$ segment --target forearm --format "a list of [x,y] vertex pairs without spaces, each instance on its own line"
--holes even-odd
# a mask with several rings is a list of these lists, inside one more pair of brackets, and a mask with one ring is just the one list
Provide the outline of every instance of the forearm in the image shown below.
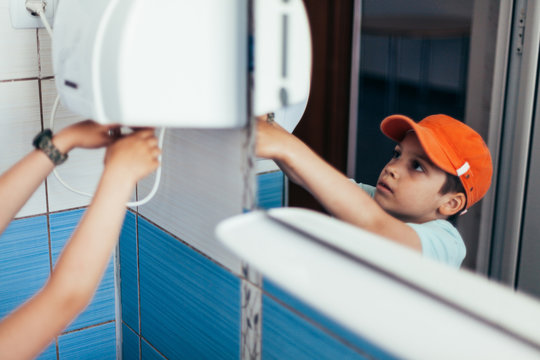
[[0,177],[0,199],[2,199],[3,204],[0,210],[0,233],[4,231],[13,218],[53,169],[54,165],[50,160],[42,151],[34,150],[14,165]]
[[300,141],[295,141],[288,144],[286,148],[277,158],[277,162],[292,180],[303,187],[313,195],[330,214],[342,220],[364,227],[369,226],[369,221],[372,221],[371,217],[362,213],[376,213],[382,211],[372,198],[348,178],[311,150],[307,145]]
[[[109,172],[106,169],[92,203],[62,253],[46,286],[34,297],[0,323],[0,353],[3,358],[33,358],[86,307],[101,280],[119,236],[125,213],[125,204],[129,197],[133,187],[124,183],[121,174]],[[29,344],[25,339],[33,339]]]
[[[42,150],[33,150],[4,173],[0,177],[0,197],[4,203],[0,211],[0,233],[4,231],[7,226],[54,168],[54,164]],[[69,137],[69,130],[59,132],[52,140],[53,144],[61,153],[66,154],[74,147],[73,139]]]
[[63,289],[62,293],[67,293],[81,298],[84,303],[88,301],[99,283],[110,258],[112,252],[118,240],[126,210],[125,206],[134,187],[124,182],[122,174],[110,172],[107,168],[99,184],[95,196],[61,255],[51,277],[51,286],[57,286]]
[[286,141],[284,148],[276,153],[276,159],[282,168],[294,177],[294,181],[309,191],[330,214],[341,220],[388,238],[417,250],[421,250],[419,238],[412,228],[387,213],[364,191],[356,184],[312,151],[309,147],[299,140]]

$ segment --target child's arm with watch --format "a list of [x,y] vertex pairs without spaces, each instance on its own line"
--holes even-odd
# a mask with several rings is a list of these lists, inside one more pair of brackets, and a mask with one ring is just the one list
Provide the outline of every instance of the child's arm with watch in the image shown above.
[[67,127],[53,136],[50,130],[45,130],[38,134],[34,140],[34,145],[36,149],[28,154],[0,176],[0,199],[2,199],[2,207],[0,207],[0,233],[2,233],[13,218],[53,169],[67,158],[68,152],[75,147],[88,148],[97,148],[109,145],[114,139],[110,131],[117,126],[104,126],[88,120]]
[[96,191],[90,204],[55,264],[54,269],[45,286],[31,298],[0,321],[0,359],[19,359],[34,358],[87,306],[100,282],[119,237],[126,211],[126,204],[138,181],[158,168],[160,151],[153,129],[139,129],[128,136],[116,137],[114,127],[98,125],[92,122],[84,122],[66,128],[51,138],[50,132],[39,133],[34,142],[37,149],[29,154],[0,177],[0,196],[9,207],[9,211],[2,209],[2,230],[6,227],[12,217],[30,196],[44,178],[51,172],[55,165],[65,160],[65,155],[74,147],[92,148],[108,145],[104,160],[104,169]]

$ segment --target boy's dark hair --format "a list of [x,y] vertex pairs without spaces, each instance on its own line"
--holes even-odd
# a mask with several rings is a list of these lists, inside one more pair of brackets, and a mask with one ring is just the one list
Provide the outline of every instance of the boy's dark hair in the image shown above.
[[[462,192],[460,193],[466,194],[465,190],[460,180],[457,176],[445,172],[446,176],[446,180],[440,189],[439,193],[444,195],[452,192],[457,193]],[[463,209],[453,215],[449,216],[448,221],[455,225],[456,225],[457,219],[459,215]]]

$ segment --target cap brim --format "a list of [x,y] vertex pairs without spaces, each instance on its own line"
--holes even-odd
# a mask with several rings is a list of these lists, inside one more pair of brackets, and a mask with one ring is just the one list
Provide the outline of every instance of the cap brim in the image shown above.
[[406,116],[402,115],[392,115],[385,118],[382,122],[380,126],[382,132],[387,136],[393,140],[397,142],[402,141],[408,131],[412,129],[416,131],[416,122],[410,118]]
[[455,169],[440,144],[435,134],[433,134],[431,130],[420,125],[410,118],[403,115],[391,115],[384,119],[380,126],[382,132],[391,139],[397,142],[401,142],[409,131],[413,130],[416,134],[422,147],[429,158],[434,164],[443,170],[451,174],[455,174]]

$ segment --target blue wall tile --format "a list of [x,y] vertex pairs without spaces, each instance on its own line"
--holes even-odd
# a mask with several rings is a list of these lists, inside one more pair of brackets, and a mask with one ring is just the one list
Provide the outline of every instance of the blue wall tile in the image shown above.
[[125,219],[120,237],[120,264],[122,316],[122,320],[135,331],[139,333],[139,313],[138,276],[138,269],[136,231],[136,215],[128,211]]
[[[352,332],[344,328],[340,325],[306,304],[267,279],[263,279],[263,290],[296,311],[297,312],[317,323],[324,328],[328,329],[332,333],[349,343],[358,351],[364,354],[369,354],[369,356],[378,359],[384,359],[393,360],[398,358],[383,350]],[[265,326],[266,316],[268,309],[263,308],[263,326]],[[268,306],[272,309],[276,309],[272,301]],[[263,337],[264,339],[264,330]]]
[[139,336],[134,332],[130,328],[124,324],[122,324],[122,360],[139,360],[140,340]]
[[37,358],[39,360],[57,360],[56,343],[54,340]]
[[258,188],[257,192],[258,194],[258,205],[260,208],[267,209],[283,206],[284,188],[284,177],[283,172],[277,171],[263,174],[257,176]]
[[35,294],[45,283],[50,273],[49,251],[47,229],[47,219],[45,215],[37,217],[15,220],[8,226],[0,238],[0,318],[4,317]]
[[192,358],[203,359],[238,359],[240,346],[240,280],[211,261],[141,218],[139,218],[139,253],[140,275],[141,321],[141,335],[169,359],[188,359]]
[[339,359],[368,359],[368,357],[364,357],[315,326],[279,304],[264,294],[263,299],[262,346],[262,359],[293,359],[297,360],[326,359],[330,360]]
[[161,355],[153,348],[143,339],[141,343],[142,356],[142,360],[167,360]]
[[[110,321],[115,319],[114,269],[112,258],[105,272],[104,277],[95,294],[93,299],[84,312],[83,311],[65,331],[70,331],[105,322]],[[52,252],[53,264],[55,263],[65,244],[70,237],[84,212],[85,208],[76,210],[52,214],[50,216],[51,248]]]
[[58,340],[59,344],[59,360],[65,360],[73,359],[82,360],[116,360],[116,337],[115,322],[109,323],[70,333],[60,336]]

